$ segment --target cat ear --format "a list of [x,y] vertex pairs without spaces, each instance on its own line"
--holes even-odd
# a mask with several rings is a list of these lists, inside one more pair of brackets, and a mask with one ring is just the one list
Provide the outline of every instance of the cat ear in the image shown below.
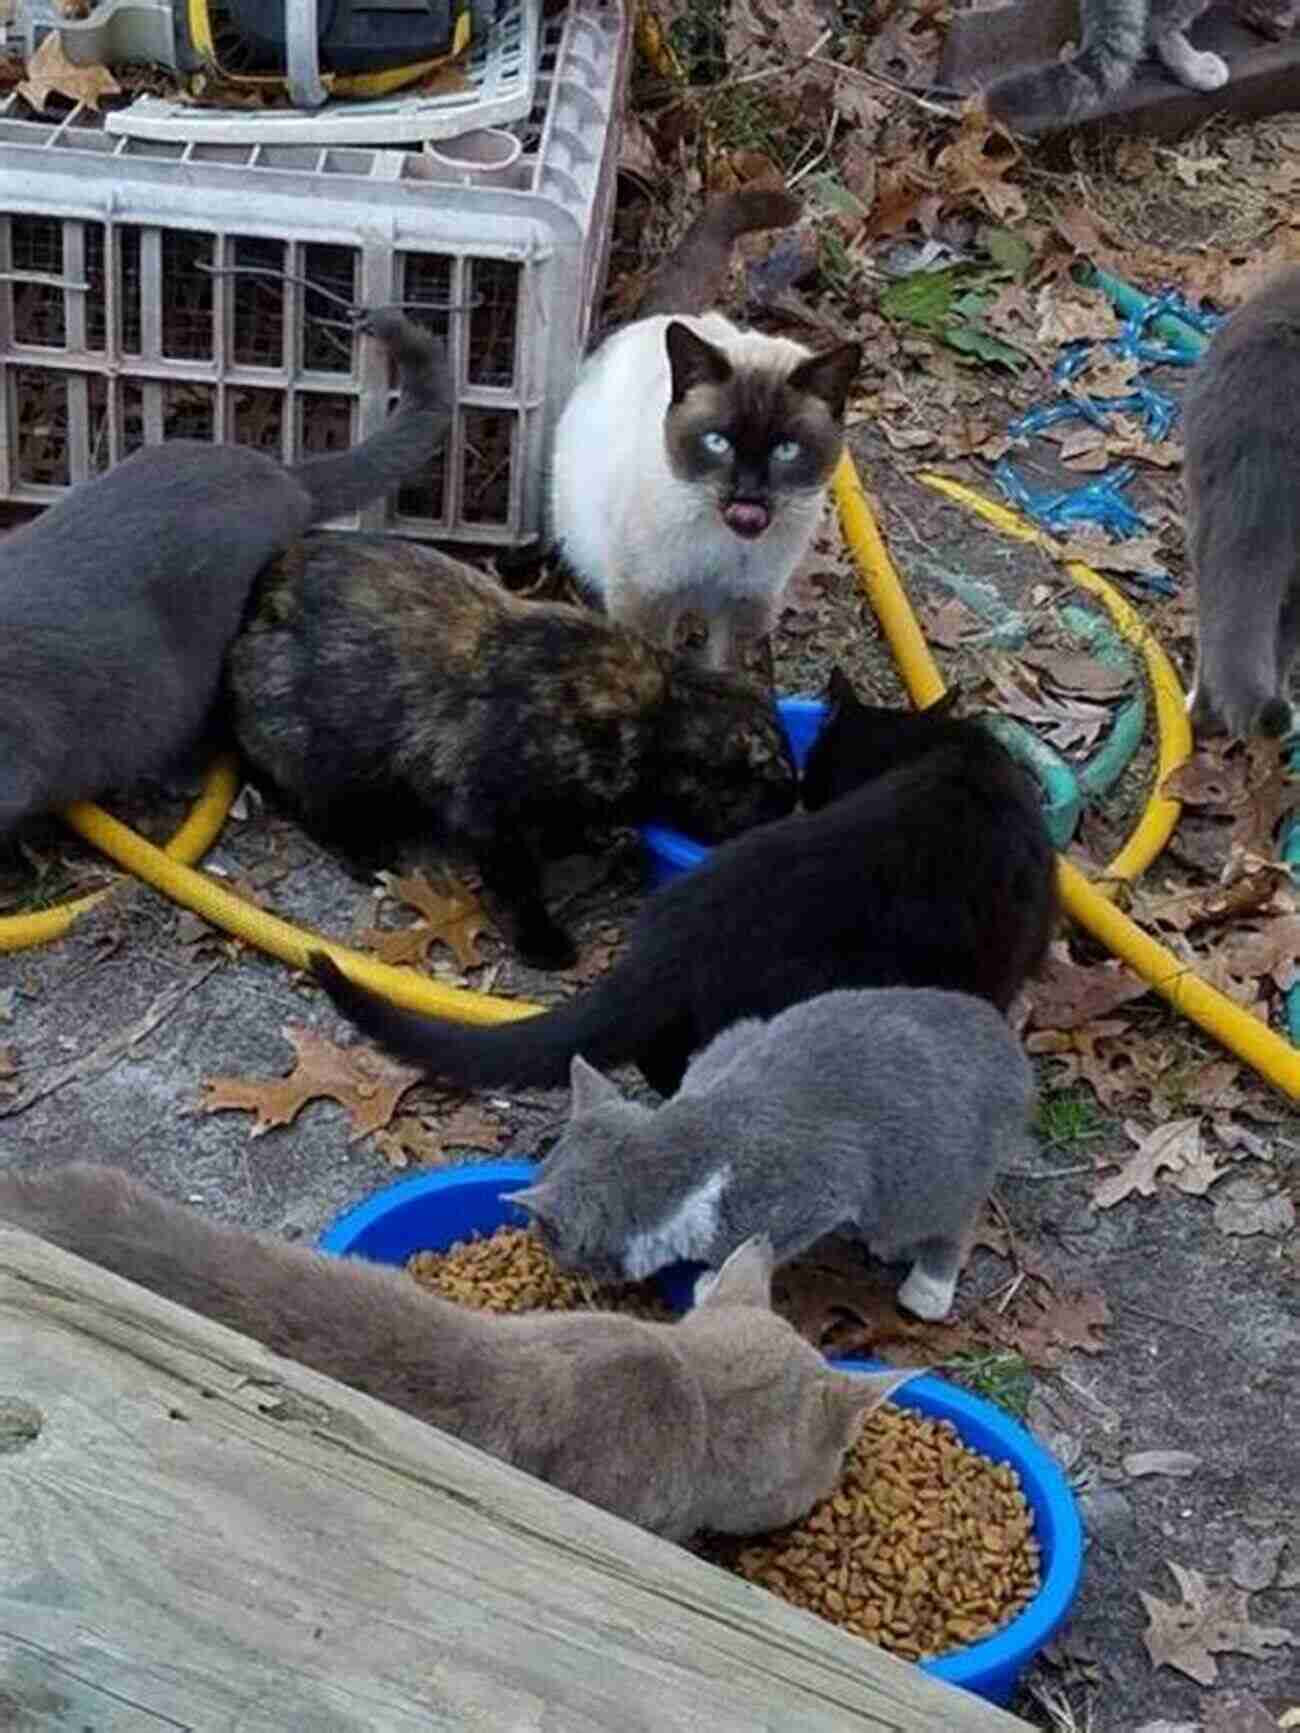
[[574,1055],[571,1061],[570,1079],[571,1083],[571,1097],[570,1118],[576,1118],[611,1100],[621,1101],[622,1097],[619,1087],[579,1055]]
[[863,1420],[876,1409],[901,1385],[922,1374],[924,1369],[890,1367],[877,1372],[859,1373],[828,1372],[823,1389],[828,1408],[848,1427],[856,1421]]
[[665,340],[671,371],[673,404],[679,403],[694,386],[702,384],[725,384],[732,376],[733,368],[723,352],[696,334],[694,330],[680,321],[671,321],[666,329]]
[[716,1305],[748,1305],[771,1309],[771,1280],[774,1263],[774,1254],[770,1239],[764,1234],[747,1239],[727,1258],[716,1273],[707,1273],[698,1279],[695,1290],[696,1307]]
[[848,391],[861,367],[862,345],[857,342],[850,342],[828,351],[814,355],[799,364],[789,376],[788,383],[792,388],[823,400],[837,421],[843,418]]
[[940,697],[923,707],[922,713],[938,717],[949,716],[954,710],[962,695],[962,688],[958,685],[952,685]]
[[841,666],[836,665],[832,671],[828,681],[826,695],[827,705],[846,707],[851,707],[857,703],[856,694],[849,678]]
[[529,1214],[539,1220],[549,1224],[552,1220],[550,1210],[554,1200],[554,1191],[544,1181],[535,1185],[511,1192],[499,1194],[501,1201],[521,1207]]

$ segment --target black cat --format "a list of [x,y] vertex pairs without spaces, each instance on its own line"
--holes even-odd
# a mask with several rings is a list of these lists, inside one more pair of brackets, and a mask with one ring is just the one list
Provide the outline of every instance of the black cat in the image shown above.
[[842,674],[830,687],[831,712],[809,760],[808,783],[816,810],[763,825],[715,849],[704,864],[660,889],[644,906],[617,965],[586,993],[539,1016],[484,1029],[403,1012],[357,985],[319,953],[312,970],[339,1006],[368,1036],[437,1076],[466,1086],[561,1084],[576,1053],[600,1068],[634,1059],[652,1085],[666,1095],[677,1090],[691,1053],[740,1017],[770,1017],[786,1007],[834,988],[901,985],[951,988],[982,996],[1004,1011],[1043,959],[1056,915],[1055,860],[1033,783],[979,723],[953,719],[944,706],[914,715],[860,706]]

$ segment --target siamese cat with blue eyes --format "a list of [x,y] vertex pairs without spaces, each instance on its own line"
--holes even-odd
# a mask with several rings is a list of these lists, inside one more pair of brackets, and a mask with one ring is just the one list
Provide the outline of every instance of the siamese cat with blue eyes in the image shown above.
[[745,232],[789,225],[799,215],[799,201],[784,191],[748,188],[712,202],[653,276],[634,321],[608,338],[586,362],[558,425],[552,459],[551,527],[569,568],[615,620],[669,646],[684,615],[702,614],[707,626],[707,661],[717,669],[737,660],[740,637],[765,637],[775,622],[782,593],[811,542],[841,450],[846,397],[861,362],[861,345],[849,342],[816,354],[789,339],[742,328],[711,308],[722,292],[733,242]]

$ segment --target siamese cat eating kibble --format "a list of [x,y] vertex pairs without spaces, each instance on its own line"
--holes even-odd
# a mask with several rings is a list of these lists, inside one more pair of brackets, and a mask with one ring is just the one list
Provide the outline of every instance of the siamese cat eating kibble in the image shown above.
[[398,364],[402,396],[397,412],[377,433],[352,450],[286,467],[261,450],[187,440],[147,446],[104,475],[80,484],[36,520],[0,539],[0,839],[34,815],[163,769],[193,742],[210,713],[226,655],[259,570],[319,520],[355,509],[388,490],[430,458],[448,427],[454,395],[441,344],[394,310],[372,312],[364,328],[383,342]]
[[701,1528],[736,1534],[760,1533],[795,1520],[832,1491],[866,1415],[915,1372],[894,1369],[871,1376],[840,1373],[770,1309],[771,1247],[760,1238],[738,1246],[694,1310],[671,1326],[600,1312],[495,1316],[466,1309],[429,1294],[399,1269],[339,1258],[207,1219],[106,1167],[78,1164],[40,1173],[0,1172],[0,1218],[257,1341],[265,1347],[375,1397],[588,1501],[670,1539],[684,1540]]
[[740,328],[714,309],[734,239],[747,231],[787,225],[799,214],[799,201],[783,191],[749,188],[712,202],[652,280],[635,321],[605,340],[584,365],[558,424],[552,458],[551,527],[569,567],[613,617],[668,645],[687,611],[703,615],[708,627],[707,658],[717,668],[735,659],[739,635],[759,637],[770,632],[786,585],[811,542],[842,447],[845,402],[862,357],[859,343],[845,343],[816,354],[786,338]]
[[1032,1070],[1005,1020],[986,1001],[926,988],[827,992],[767,1019],[735,1022],[693,1058],[677,1093],[658,1109],[623,1098],[617,1086],[579,1057],[573,1059],[571,1120],[531,1186],[511,1196],[535,1218],[545,1245],[562,1265],[602,1278],[639,1280],[680,1259],[718,1267],[755,1231],[770,1235],[777,1263],[794,1258],[827,1233],[847,1227],[883,1259],[912,1262],[898,1300],[918,1316],[933,1321],[947,1316],[970,1236],[999,1169],[1014,1166],[1026,1147],[1034,1086]]
[[250,620],[229,654],[229,681],[237,737],[254,768],[286,795],[314,831],[333,841],[359,866],[391,865],[390,847],[420,837],[467,853],[511,918],[518,953],[540,968],[564,967],[575,961],[573,942],[544,906],[541,859],[576,851],[593,827],[658,819],[714,841],[790,812],[797,792],[794,759],[770,696],[738,675],[704,669],[587,608],[523,600],[450,556],[399,538],[315,534],[268,571],[258,585]]
[[1228,82],[1231,69],[1219,55],[1193,48],[1185,32],[1208,9],[1213,0],[1080,0],[1081,48],[1066,59],[1011,73],[988,86],[984,96],[990,113],[1008,125],[1031,133],[1050,122],[1058,124],[1081,120],[1099,108],[1107,98],[1129,85],[1145,52],[1151,48],[1180,85],[1205,92],[1220,88]]
[[1300,645],[1300,267],[1289,268],[1270,281],[1220,328],[1192,373],[1184,407],[1184,485],[1187,509],[1187,539],[1197,596],[1197,668],[1189,704],[1197,732],[1282,737],[1294,727],[1287,680]]

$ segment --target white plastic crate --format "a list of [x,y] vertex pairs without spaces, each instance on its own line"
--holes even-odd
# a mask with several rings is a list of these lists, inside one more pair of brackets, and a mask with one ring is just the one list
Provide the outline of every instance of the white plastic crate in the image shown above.
[[346,327],[346,305],[399,304],[448,339],[459,398],[451,434],[428,474],[345,523],[433,539],[520,546],[542,531],[544,449],[581,359],[607,261],[630,24],[622,0],[570,0],[542,25],[534,110],[512,130],[520,152],[498,169],[451,161],[445,151],[169,143],[109,135],[100,116],[80,107],[58,125],[30,120],[16,97],[0,105],[0,499],[44,503],[147,443],[180,436],[257,445],[289,460],[342,448],[372,432],[390,411],[394,393],[377,344],[359,344]]
[[[106,131],[140,138],[230,144],[412,145],[427,139],[449,139],[475,129],[504,126],[527,116],[533,104],[541,0],[510,0],[490,29],[475,36],[463,66],[462,88],[439,92],[399,91],[388,97],[357,101],[331,100],[319,107],[248,110],[201,106],[146,94],[105,116]],[[57,0],[17,0],[20,39],[28,56],[48,32],[57,30],[68,56],[78,63],[141,60],[176,66],[179,52],[172,0],[102,0],[85,19],[66,19]]]

